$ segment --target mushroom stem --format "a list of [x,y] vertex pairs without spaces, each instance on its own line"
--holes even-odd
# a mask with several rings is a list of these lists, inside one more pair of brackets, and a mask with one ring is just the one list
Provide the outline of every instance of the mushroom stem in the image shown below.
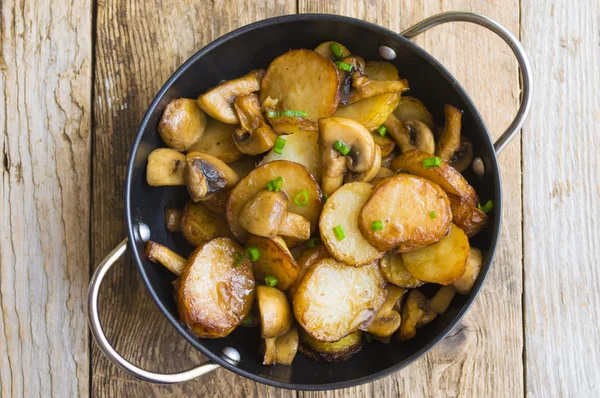
[[235,130],[233,134],[234,142],[240,152],[251,155],[256,155],[267,151],[274,146],[277,136],[270,126],[266,124],[260,108],[260,103],[257,95],[253,93],[236,98],[234,102],[234,106],[241,124],[241,128]]
[[426,124],[416,119],[409,119],[405,121],[400,121],[393,115],[391,115],[384,124],[390,134],[399,147],[402,153],[404,153],[414,149],[418,149],[423,152],[433,154],[435,150],[435,143],[433,134]]
[[295,237],[304,240],[308,240],[310,237],[310,221],[306,218],[300,215],[294,213],[286,212],[280,225],[278,233],[283,236]]

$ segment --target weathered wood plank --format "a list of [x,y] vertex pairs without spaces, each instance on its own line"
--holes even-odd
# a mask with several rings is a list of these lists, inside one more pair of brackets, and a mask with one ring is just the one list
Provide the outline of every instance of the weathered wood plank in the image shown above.
[[597,327],[600,323],[600,271],[598,266],[600,236],[597,225],[600,220],[600,154],[600,76],[598,68],[600,61],[600,4],[596,1],[556,1],[551,3],[536,0],[523,2],[522,37],[532,62],[536,94],[531,119],[524,129],[523,146],[523,175],[525,294],[526,394],[534,397],[567,396],[590,397],[600,396],[600,331]]
[[[431,353],[404,371],[363,387],[327,393],[302,393],[301,396],[512,396],[523,395],[522,332],[521,295],[522,291],[522,259],[520,145],[517,139],[500,157],[502,172],[505,213],[503,220],[501,239],[494,265],[486,284],[473,307],[462,323]],[[517,108],[519,89],[517,66],[507,46],[499,39],[481,28],[460,24],[438,27],[415,40],[446,66],[462,84],[476,104],[494,137],[498,137],[510,122]],[[454,10],[469,10],[483,13],[498,20],[514,32],[519,33],[519,2],[515,0],[500,2],[484,2],[469,0],[453,0],[441,2],[381,1],[353,1],[335,2],[316,0],[299,0],[299,12],[324,12],[348,15],[374,22],[398,31],[438,12]]]
[[[97,264],[109,250],[121,240],[124,234],[123,201],[123,185],[129,150],[139,123],[149,103],[162,84],[178,66],[196,51],[213,40],[238,27],[267,17],[296,12],[295,1],[268,1],[266,5],[238,0],[222,1],[188,1],[162,2],[107,0],[98,3],[94,112],[94,129],[92,240],[93,264]],[[147,292],[131,262],[112,271],[101,294],[101,314],[109,338],[124,356],[141,367],[167,372],[182,370],[205,361],[174,329],[163,317]],[[289,396],[293,393],[266,387],[249,381],[223,370],[189,383],[173,386],[157,386],[135,381],[113,366],[94,347],[93,360],[93,393],[97,396],[151,397],[168,395],[226,397],[270,395]]]
[[89,276],[89,171],[91,87],[91,1],[47,1],[8,0],[0,2],[0,117],[2,155],[0,196],[0,397],[46,396],[67,397],[88,395],[89,381],[89,343],[84,306]]

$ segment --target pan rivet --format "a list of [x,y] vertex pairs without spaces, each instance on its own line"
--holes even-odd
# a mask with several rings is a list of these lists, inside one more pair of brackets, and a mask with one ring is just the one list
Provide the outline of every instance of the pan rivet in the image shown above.
[[391,48],[387,46],[383,45],[382,45],[380,46],[379,47],[379,53],[381,57],[387,60],[392,60],[396,58],[396,52]]
[[138,224],[138,230],[139,238],[144,242],[146,242],[150,240],[151,233],[149,228],[144,222]]
[[232,347],[225,347],[222,351],[223,355],[223,359],[233,365],[237,365],[240,361],[241,357],[238,351]]
[[479,178],[483,178],[483,177],[485,173],[485,168],[484,164],[482,160],[479,156],[476,156],[472,162],[472,166],[473,170],[475,173]]

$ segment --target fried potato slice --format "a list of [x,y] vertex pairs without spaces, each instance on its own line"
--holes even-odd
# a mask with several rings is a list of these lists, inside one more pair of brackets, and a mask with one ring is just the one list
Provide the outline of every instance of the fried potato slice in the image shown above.
[[456,290],[456,292],[462,295],[466,295],[469,294],[473,286],[479,275],[483,263],[483,259],[482,255],[481,250],[471,247],[468,256],[465,271],[461,277],[452,283],[452,287]]
[[[358,220],[361,209],[368,199],[373,189],[370,184],[362,182],[355,182],[343,185],[332,194],[324,205],[319,222],[319,228],[322,240],[333,257],[337,260],[353,266],[362,266],[382,257],[383,253],[379,251],[364,238],[359,229]],[[339,226],[342,228],[346,237],[339,241],[333,229]]]
[[338,70],[334,63],[326,59],[316,52],[308,49],[299,49],[289,51],[272,61],[261,83],[260,102],[262,103],[269,97],[278,100],[284,110],[307,111],[307,118],[316,122],[320,118],[331,116],[337,108],[339,100],[339,94],[338,90],[339,80]]
[[410,274],[404,265],[404,262],[401,254],[391,252],[387,252],[379,263],[382,274],[389,282],[397,286],[405,288],[415,288],[424,284],[424,282],[417,279]]
[[362,330],[350,334],[335,342],[328,342],[320,341],[314,338],[301,328],[300,330],[300,345],[299,349],[301,353],[318,362],[334,362],[346,360],[356,353],[360,351],[364,343]]
[[330,342],[337,341],[351,333],[366,328],[385,301],[385,279],[381,276],[376,262],[360,267],[351,267],[331,259],[323,259],[312,265],[299,285],[293,300],[293,308],[296,319],[308,334],[317,340]]
[[240,126],[236,124],[227,124],[215,119],[210,118],[207,123],[206,128],[200,140],[190,147],[188,152],[201,152],[209,154],[217,158],[226,163],[231,163],[241,158],[244,154],[237,149],[232,136],[234,130]]
[[293,134],[300,132],[318,132],[318,126],[317,122],[301,117],[290,116],[274,117],[268,117],[267,113],[267,118],[271,126],[275,132],[279,135]]
[[[371,245],[384,252],[396,247],[401,252],[413,250],[435,243],[447,234],[452,218],[449,201],[445,192],[437,185],[426,179],[408,174],[400,173],[378,183],[359,213],[358,225],[362,234]],[[384,225],[381,230],[373,228],[373,222],[380,222]]]
[[[348,118],[355,120],[365,126],[369,131],[373,131],[380,127],[395,109],[400,99],[400,93],[388,93],[361,100],[352,104],[345,106],[340,106],[333,116]],[[399,80],[397,68],[388,62],[372,61],[365,64],[365,72],[369,79],[376,80]]]
[[304,250],[297,259],[298,271],[298,275],[296,279],[290,286],[287,290],[288,297],[293,300],[296,291],[298,286],[304,277],[310,266],[319,260],[330,257],[330,255],[328,251],[324,245],[320,243],[318,246]]
[[250,262],[242,257],[242,262],[238,266],[238,259],[235,253],[243,253],[242,247],[233,240],[226,238],[216,238],[198,247],[189,257],[187,267],[180,278],[176,290],[176,298],[180,319],[198,336],[204,338],[218,338],[227,336],[249,313],[254,299],[255,283]]
[[217,237],[233,237],[224,219],[217,214],[211,211],[200,202],[187,201],[184,207],[183,214],[181,221],[181,232],[185,239],[193,246],[198,246],[203,243]]
[[414,119],[418,120],[427,125],[431,131],[434,131],[435,127],[434,121],[432,115],[421,101],[416,98],[408,96],[402,96],[394,112],[394,114],[398,120],[403,121]]
[[296,281],[299,273],[299,267],[289,251],[285,243],[280,237],[270,238],[252,235],[247,242],[247,248],[255,247],[259,250],[260,256],[257,260],[253,262],[253,269],[255,277],[258,282],[264,283],[265,277],[269,275],[273,276],[277,279],[277,283],[276,287],[280,290],[285,291]]
[[256,296],[260,318],[261,334],[261,338],[275,338],[286,334],[292,326],[293,318],[291,310],[285,294],[275,287],[260,285],[256,287]]
[[448,235],[435,244],[406,253],[402,254],[405,266],[410,273],[415,277],[423,281],[447,285],[459,279],[465,272],[467,259],[470,249],[468,238],[464,232],[454,224],[452,224]]
[[[288,197],[288,212],[295,213],[307,218],[311,221],[311,232],[315,230],[318,222],[318,218],[322,208],[322,193],[316,181],[305,167],[298,163],[287,161],[272,161],[254,169],[235,186],[230,194],[226,209],[227,221],[232,232],[241,242],[245,242],[250,235],[239,223],[239,217],[247,202],[251,199],[261,190],[266,188],[268,182],[274,180],[278,177],[282,177],[284,181],[281,190],[285,192]],[[308,192],[308,203],[304,206],[299,206],[294,202],[293,198],[304,190]]]
[[285,140],[285,144],[279,155],[273,147],[260,163],[260,165],[277,160],[285,160],[299,163],[306,167],[316,180],[320,182],[321,174],[321,161],[318,142],[318,133],[310,131],[302,131],[292,134],[278,137]]
[[458,196],[448,195],[453,216],[453,222],[466,233],[469,238],[479,233],[488,223],[488,216],[469,201]]
[[429,154],[415,149],[402,154],[393,160],[392,165],[392,170],[405,169],[410,173],[427,179],[439,185],[445,191],[449,194],[457,195],[475,206],[478,204],[478,197],[475,190],[457,170],[442,160],[439,167],[426,168],[422,165],[424,160],[433,156]]

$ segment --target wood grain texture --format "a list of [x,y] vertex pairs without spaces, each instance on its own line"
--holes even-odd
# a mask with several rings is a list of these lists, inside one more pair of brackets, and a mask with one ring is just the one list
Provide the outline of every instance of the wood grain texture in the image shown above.
[[[441,344],[426,356],[403,371],[363,387],[324,393],[300,393],[301,396],[375,396],[379,397],[412,396],[418,397],[441,396],[521,396],[524,390],[522,354],[523,350],[521,301],[522,289],[522,256],[520,143],[516,139],[500,156],[503,185],[504,212],[501,237],[494,264],[483,289],[469,313]],[[517,109],[519,92],[518,69],[510,50],[499,38],[479,27],[456,23],[438,27],[417,38],[416,42],[441,61],[460,82],[474,101],[493,136],[497,138],[511,121]],[[441,2],[391,1],[347,1],[299,0],[299,12],[324,12],[348,15],[377,23],[398,32],[425,18],[442,11],[465,10],[480,12],[497,20],[518,34],[519,24],[519,2],[515,0],[505,1],[489,1],[449,0]]]
[[[106,0],[97,3],[96,56],[94,106],[94,127],[92,233],[93,264],[97,264],[124,237],[123,186],[130,147],[145,110],[160,87],[178,66],[203,46],[233,29],[264,18],[296,12],[296,1],[282,0],[254,3],[238,0],[216,1],[140,1]],[[146,290],[127,255],[126,265],[120,264],[112,270],[101,293],[100,312],[109,339],[126,358],[144,368],[165,372],[181,371],[206,360],[177,333],[160,312]],[[109,397],[198,396],[223,397],[252,396],[289,396],[293,393],[260,385],[223,370],[189,383],[173,386],[157,386],[137,381],[111,365],[94,346],[92,395]]]
[[523,139],[525,304],[526,358],[526,390],[529,397],[563,396],[600,397],[600,294],[600,269],[597,264],[600,253],[600,233],[598,229],[600,218],[600,154],[600,72],[600,4],[596,1],[569,2],[565,0],[549,2],[534,0],[523,3],[523,43],[531,59],[535,81],[535,100],[530,120],[524,129]]
[[5,0],[0,2],[0,115],[2,158],[0,196],[0,397],[49,396],[64,397],[89,395],[89,343],[84,306],[89,276],[89,174],[91,67],[91,5],[89,1],[51,1]]

